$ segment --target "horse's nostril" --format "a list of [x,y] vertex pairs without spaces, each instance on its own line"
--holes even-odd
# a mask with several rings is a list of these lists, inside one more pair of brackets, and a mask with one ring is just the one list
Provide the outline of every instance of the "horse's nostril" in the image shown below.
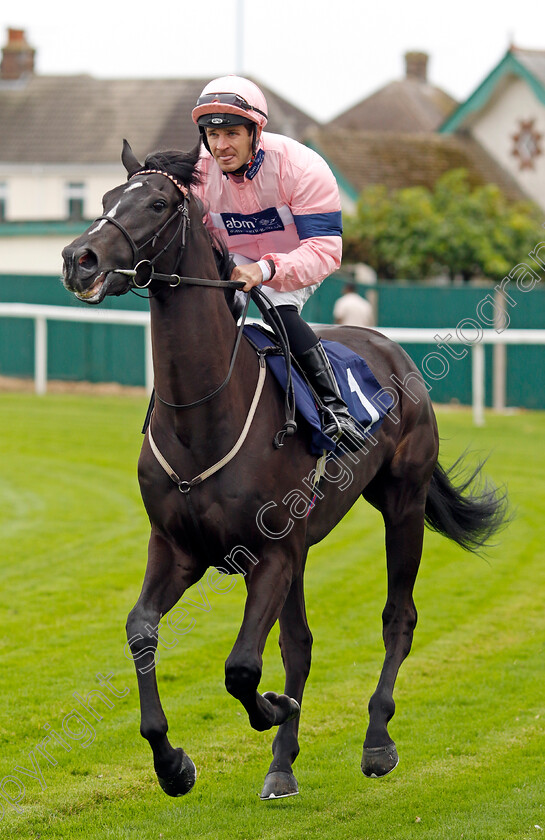
[[78,270],[82,273],[91,273],[95,272],[98,264],[97,256],[91,251],[87,249],[82,249],[74,255],[75,262]]

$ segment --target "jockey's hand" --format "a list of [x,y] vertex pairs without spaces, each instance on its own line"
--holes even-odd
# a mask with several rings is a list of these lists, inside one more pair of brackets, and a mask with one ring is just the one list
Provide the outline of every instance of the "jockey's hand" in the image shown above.
[[232,271],[230,280],[245,281],[245,285],[241,291],[248,292],[254,287],[260,285],[263,281],[263,274],[258,263],[251,263],[237,266]]

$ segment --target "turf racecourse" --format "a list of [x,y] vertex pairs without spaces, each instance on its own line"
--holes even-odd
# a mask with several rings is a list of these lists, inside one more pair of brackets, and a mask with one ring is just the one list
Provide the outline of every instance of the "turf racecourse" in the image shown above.
[[[468,446],[481,453],[493,450],[486,471],[496,482],[506,481],[517,517],[486,560],[470,555],[429,532],[416,591],[419,620],[412,653],[403,666],[396,688],[397,713],[390,727],[402,760],[394,773],[381,780],[366,780],[359,769],[368,698],[374,689],[382,660],[380,617],[385,595],[385,567],[381,518],[368,506],[359,503],[330,537],[312,553],[307,574],[307,608],[315,639],[313,665],[306,692],[301,729],[301,753],[295,767],[302,794],[290,799],[263,804],[257,797],[269,762],[273,734],[252,732],[242,710],[223,688],[223,666],[241,621],[244,587],[240,578],[230,593],[194,595],[188,609],[195,621],[192,631],[161,652],[158,673],[173,744],[183,744],[198,766],[198,783],[189,797],[168,799],[155,783],[149,747],[138,735],[138,706],[133,664],[124,655],[124,621],[139,592],[144,567],[148,527],[139,496],[135,469],[145,402],[141,398],[0,394],[0,449],[2,700],[0,711],[0,835],[7,838],[124,838],[189,838],[260,840],[318,837],[334,840],[410,840],[539,838],[545,828],[545,612],[543,605],[545,590],[545,414],[530,413],[507,417],[488,416],[484,429],[473,429],[469,412],[439,412],[443,464],[448,464]],[[275,629],[265,652],[263,688],[279,690],[283,683]],[[82,706],[99,687],[110,703],[93,702],[97,718]],[[45,743],[50,762],[35,748],[53,731],[58,734]],[[96,674],[107,676],[110,688],[99,685]]]

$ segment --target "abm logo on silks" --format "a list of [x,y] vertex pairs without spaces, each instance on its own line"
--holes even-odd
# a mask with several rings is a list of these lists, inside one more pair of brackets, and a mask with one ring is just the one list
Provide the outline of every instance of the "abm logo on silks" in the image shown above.
[[283,231],[285,228],[277,209],[273,207],[248,215],[236,213],[220,213],[227,232],[230,236],[243,234],[250,235],[255,235],[275,231]]

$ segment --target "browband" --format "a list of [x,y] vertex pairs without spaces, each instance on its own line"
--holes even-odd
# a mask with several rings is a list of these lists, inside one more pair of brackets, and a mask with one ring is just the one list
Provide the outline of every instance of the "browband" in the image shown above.
[[148,169],[144,170],[141,170],[137,172],[130,176],[129,181],[133,178],[141,175],[152,174],[160,174],[169,179],[181,192],[185,197],[189,197],[189,192],[186,186],[182,184],[175,178],[167,172],[162,170],[152,169]]

